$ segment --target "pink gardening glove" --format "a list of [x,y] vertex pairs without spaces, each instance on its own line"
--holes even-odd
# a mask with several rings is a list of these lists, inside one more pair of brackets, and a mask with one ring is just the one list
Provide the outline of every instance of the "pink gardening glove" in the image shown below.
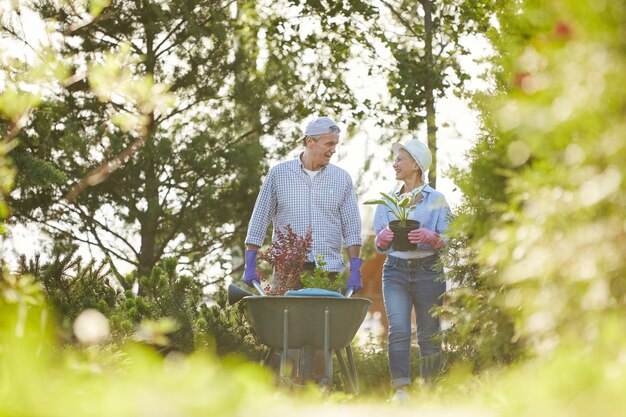
[[445,243],[439,234],[435,232],[429,230],[425,228],[418,228],[420,229],[413,230],[408,233],[408,239],[410,243],[415,244],[427,244],[431,246],[435,249],[439,249],[443,247]]
[[376,247],[377,247],[384,250],[388,248],[393,240],[394,234],[388,226],[380,231],[376,237],[375,242]]

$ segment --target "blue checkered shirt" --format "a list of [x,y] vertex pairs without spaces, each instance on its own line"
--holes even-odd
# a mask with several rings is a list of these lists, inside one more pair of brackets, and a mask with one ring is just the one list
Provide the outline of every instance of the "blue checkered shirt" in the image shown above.
[[[447,229],[451,218],[451,212],[448,204],[443,194],[439,192],[427,185],[422,192],[423,198],[409,214],[409,219],[420,221],[420,226],[443,235]],[[376,235],[393,220],[397,220],[396,216],[390,213],[388,208],[379,204],[377,206],[374,218],[374,230]],[[436,252],[429,244],[417,244],[416,249],[422,253],[429,252],[435,253]],[[376,248],[379,252],[395,255],[391,249],[384,250]],[[392,193],[399,194],[401,187],[400,185]],[[411,252],[403,252],[402,257],[410,256]],[[446,240],[445,234],[441,237]]]
[[344,170],[332,164],[325,166],[313,179],[306,173],[299,158],[280,163],[270,170],[259,193],[249,225],[245,243],[262,247],[269,223],[273,222],[273,240],[277,230],[289,224],[299,236],[304,236],[309,226],[312,230],[312,255],[323,255],[326,264],[325,269],[332,272],[342,272],[345,268],[342,256],[342,239],[346,247],[362,244],[361,233],[361,221],[355,193],[350,175]]

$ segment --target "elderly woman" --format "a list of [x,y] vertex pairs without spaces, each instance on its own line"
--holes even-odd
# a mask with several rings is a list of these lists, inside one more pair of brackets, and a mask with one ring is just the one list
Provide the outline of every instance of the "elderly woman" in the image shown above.
[[383,296],[389,325],[388,344],[388,358],[392,389],[396,390],[393,400],[408,399],[407,389],[411,383],[410,368],[411,314],[415,309],[417,338],[420,354],[420,376],[429,382],[438,374],[441,361],[441,346],[432,339],[439,328],[439,319],[431,313],[433,306],[441,304],[441,298],[445,290],[445,282],[442,277],[442,270],[438,263],[440,251],[446,243],[442,235],[447,229],[450,215],[450,209],[443,195],[426,184],[426,173],[432,162],[430,150],[418,140],[411,140],[403,144],[397,143],[392,146],[396,157],[393,166],[397,179],[401,182],[393,192],[400,196],[409,196],[415,206],[409,214],[409,219],[420,221],[420,228],[408,232],[408,238],[412,248],[407,251],[394,250],[392,243],[395,234],[389,227],[390,221],[397,220],[383,204],[377,206],[374,222],[376,236],[375,243],[377,251],[388,255],[383,269]]

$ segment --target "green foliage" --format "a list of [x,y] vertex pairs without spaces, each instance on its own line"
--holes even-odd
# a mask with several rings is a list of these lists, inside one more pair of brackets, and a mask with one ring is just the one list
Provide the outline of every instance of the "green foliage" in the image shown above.
[[41,286],[48,303],[62,320],[65,331],[70,331],[69,326],[83,310],[90,308],[99,310],[106,315],[110,315],[118,302],[120,291],[115,289],[108,280],[109,272],[104,264],[91,261],[84,265],[83,259],[74,252],[66,254],[58,254],[49,262],[42,264],[39,255],[28,261],[25,256],[21,256],[18,274],[24,276],[32,276]]
[[6,196],[11,189],[12,189],[15,172],[13,168],[5,156],[12,146],[5,142],[0,142],[0,234],[4,231],[4,221],[8,215],[8,208],[6,202]]
[[[374,402],[388,397],[387,354],[385,347],[369,345],[353,348],[361,385],[361,397],[355,400],[339,393],[326,398],[320,407],[320,396],[312,393],[300,398],[295,390],[286,396],[272,386],[270,373],[260,367],[232,360],[219,360],[203,351],[186,356],[172,353],[164,357],[145,347],[127,343],[120,347],[94,346],[86,349],[58,348],[49,331],[40,286],[27,280],[4,275],[0,280],[0,400],[0,416],[28,415],[33,416],[80,414],[99,416],[135,416],[146,412],[161,413],[165,410],[186,416],[207,415],[239,416],[252,413],[270,416],[284,410],[307,408],[313,412],[345,413],[347,408],[365,404],[362,415],[378,415],[389,410],[389,405]],[[414,385],[410,405],[417,412],[435,409],[457,415],[489,414],[516,417],[536,416],[545,413],[555,416],[620,416],[623,411],[623,385],[626,381],[626,367],[623,360],[626,333],[622,314],[606,314],[597,329],[598,341],[592,348],[577,337],[564,338],[552,357],[535,359],[524,365],[485,374],[478,378],[466,372],[462,366],[456,367],[434,387]],[[411,368],[417,369],[419,356],[414,346],[411,356]],[[340,378],[336,373],[335,388],[341,388]]]
[[[590,416],[594,415],[619,416],[624,402],[622,386],[626,381],[626,369],[623,362],[617,358],[623,353],[624,339],[623,318],[609,314],[604,316],[604,322],[598,328],[599,342],[591,347],[577,337],[572,338],[563,338],[551,357],[539,357],[523,365],[493,370],[477,378],[469,373],[461,366],[453,370],[447,380],[437,388],[436,398],[448,404],[464,404],[464,409],[477,409],[484,410],[479,414],[486,414],[488,409],[493,415],[528,417],[536,415],[567,416]],[[415,400],[433,401],[433,394],[428,398],[419,398]]]
[[235,354],[257,362],[262,358],[265,349],[256,337],[250,325],[243,315],[243,302],[230,307],[227,302],[227,295],[225,289],[220,289],[214,294],[215,304],[210,306],[202,305],[199,319],[197,321],[198,332],[204,339],[205,348],[214,351],[219,355]]
[[[218,415],[231,416],[249,414],[258,406],[267,407],[273,402],[270,374],[258,366],[232,361],[217,361],[215,357],[202,352],[187,356],[173,354],[164,357],[149,349],[133,344],[126,344],[120,349],[111,350],[105,347],[94,346],[88,349],[60,349],[54,347],[54,341],[45,329],[42,305],[31,305],[26,314],[21,313],[19,306],[6,301],[5,297],[0,296],[0,361],[2,368],[0,375],[0,416],[24,415],[29,416],[59,415],[124,416],[168,412],[184,415]],[[27,289],[19,298],[25,299],[34,293]],[[5,278],[0,278],[0,285],[4,288]]]
[[66,180],[64,173],[49,163],[35,157],[29,154],[21,154],[15,151],[11,156],[18,173],[17,178],[17,182],[23,182],[27,187],[32,188],[40,187],[41,188],[50,187],[60,184]]
[[169,257],[155,267],[150,276],[140,278],[141,293],[136,294],[129,290],[124,290],[115,277],[106,267],[106,263],[92,261],[85,264],[84,260],[74,252],[58,255],[49,262],[43,264],[38,256],[31,260],[21,257],[19,276],[32,276],[36,282],[41,284],[42,291],[53,310],[63,336],[68,341],[72,341],[72,326],[79,314],[88,309],[97,309],[110,320],[112,342],[121,343],[131,339],[143,341],[164,352],[175,351],[189,353],[195,350],[208,350],[222,356],[235,353],[254,359],[259,359],[261,349],[239,307],[226,307],[225,290],[219,290],[214,296],[217,304],[207,307],[202,284],[191,277],[176,271],[177,261]]
[[148,277],[140,277],[139,286],[142,290],[139,295],[125,298],[121,312],[112,317],[112,323],[122,322],[129,319],[136,321],[143,319],[155,319],[166,317],[174,320],[177,326],[177,330],[168,335],[173,344],[169,348],[185,352],[191,352],[195,349],[194,334],[194,326],[199,314],[199,306],[202,300],[202,293],[203,285],[188,275],[181,274],[176,271],[177,265],[177,260],[173,258],[167,258],[156,266]]
[[[110,268],[124,261],[137,269],[140,276],[148,276],[159,260],[171,256],[186,262],[195,273],[210,263],[229,263],[229,251],[236,257],[263,173],[267,170],[266,153],[277,158],[293,148],[298,135],[292,124],[320,110],[332,115],[354,107],[352,95],[338,69],[351,54],[346,42],[355,29],[336,27],[343,36],[298,35],[300,22],[286,17],[288,3],[261,4],[251,1],[235,3],[212,0],[189,3],[174,1],[157,2],[101,1],[78,5],[46,0],[31,1],[30,5],[40,17],[54,23],[49,29],[64,40],[55,45],[50,54],[73,64],[62,84],[56,86],[19,134],[20,144],[14,153],[65,175],[63,182],[51,181],[44,187],[25,169],[19,178],[12,203],[17,221],[35,221],[58,241],[95,245],[111,259]],[[270,135],[281,138],[277,147],[265,150],[260,138]],[[9,27],[16,41],[23,40],[17,24]],[[85,20],[79,26],[73,17],[82,10]],[[305,57],[314,51],[319,61],[310,63]],[[309,18],[325,19],[311,9]]]
[[429,173],[430,186],[436,187],[437,165],[437,119],[436,104],[439,99],[451,93],[461,94],[469,76],[459,62],[471,52],[465,42],[468,37],[484,35],[490,26],[489,20],[502,2],[498,0],[469,1],[465,0],[422,0],[415,2],[400,0],[385,0],[380,2],[380,13],[384,18],[369,22],[368,36],[372,38],[365,46],[376,59],[369,73],[380,73],[386,81],[391,101],[376,108],[384,121],[379,124],[391,126],[395,134],[390,135],[390,140],[398,140],[407,135],[414,135],[421,125],[426,124],[427,142],[434,158]]
[[447,234],[452,237],[443,256],[443,262],[446,266],[446,279],[459,287],[448,293],[444,306],[436,309],[441,318],[452,325],[442,331],[441,338],[446,348],[445,359],[447,364],[465,363],[474,371],[481,371],[493,366],[508,364],[516,361],[524,357],[525,342],[516,331],[515,316],[518,308],[505,305],[500,297],[506,288],[490,279],[487,273],[481,272],[481,267],[475,259],[475,254],[470,248],[470,240],[465,233],[473,228],[480,227],[475,220],[476,216],[467,216],[463,209],[456,213],[455,220]]
[[[22,273],[0,277],[0,415],[136,415],[140,414],[217,415],[275,414],[273,407],[287,403],[270,389],[268,372],[201,354],[165,356],[128,345],[124,348],[60,349],[51,335],[54,322],[43,303],[43,294],[68,322],[60,321],[64,333],[81,310],[94,307],[109,316],[114,337],[124,342],[144,323],[138,338],[161,349],[166,335],[178,351],[213,346],[220,355],[236,349],[253,358],[258,351],[238,309],[225,307],[223,292],[214,306],[204,306],[203,286],[175,269],[178,262],[167,258],[170,249],[195,261],[200,254],[228,246],[232,213],[250,204],[244,200],[258,185],[262,169],[260,135],[282,132],[281,121],[310,114],[308,96],[317,94],[316,73],[330,75],[348,52],[350,31],[334,32],[322,46],[316,33],[303,44],[337,60],[313,69],[309,79],[296,71],[302,40],[288,34],[296,24],[276,14],[266,16],[252,3],[241,3],[236,25],[218,3],[140,2],[114,2],[109,14],[104,0],[81,4],[101,19],[73,27],[76,11],[54,2],[38,2],[40,12],[73,37],[56,56],[40,54],[33,65],[2,60],[7,87],[1,92],[2,138],[0,153],[0,189],[9,192],[15,174],[5,156],[12,151],[17,165],[26,162],[39,167],[38,177],[24,178],[14,197],[16,211],[26,217],[43,201],[38,210],[51,215],[66,190],[59,187],[62,172],[69,184],[81,180],[91,169],[145,138],[144,148],[103,181],[62,208],[77,219],[97,219],[101,207],[109,207],[121,223],[130,236],[147,236],[139,250],[128,244],[114,254],[151,267],[127,278],[106,274],[104,264],[79,261],[67,253],[48,264],[22,261]],[[493,91],[475,99],[486,130],[470,154],[470,167],[455,174],[466,199],[450,231],[449,278],[460,285],[442,311],[454,326],[443,336],[451,361],[449,376],[433,391],[419,390],[416,402],[442,395],[442,404],[470,407],[471,412],[509,416],[622,415],[626,369],[624,365],[626,273],[624,246],[626,144],[623,140],[626,60],[625,46],[626,8],[621,2],[527,0],[506,2],[490,35],[495,49]],[[385,350],[357,351],[357,363],[364,392],[383,393],[388,380]],[[156,56],[134,50],[157,39],[160,28],[168,28],[181,46],[167,50],[186,64],[166,69]],[[370,15],[366,6],[358,2],[304,1],[304,16]],[[398,94],[412,107],[419,93],[404,66],[398,76]],[[142,40],[109,59],[111,35]],[[528,352],[536,356],[526,363],[474,377],[471,371],[523,359]],[[103,79],[81,72],[78,58],[108,66]],[[160,83],[164,82],[189,112],[157,109],[170,96]],[[258,68],[262,29],[273,52],[263,68]],[[82,220],[65,229],[68,239],[93,232]],[[338,101],[331,91],[342,84],[341,77],[328,77],[323,100]],[[459,12],[485,14],[483,3],[459,2]],[[175,194],[177,203],[189,201],[199,206],[154,205]],[[452,13],[439,18],[438,25],[461,26]],[[420,55],[395,48],[400,63]],[[112,90],[127,93],[127,101],[108,101]],[[136,278],[141,283],[139,293],[121,289]],[[323,20],[324,29],[338,28],[336,19]],[[69,56],[78,57],[70,71],[66,61]],[[6,205],[0,201],[0,216],[7,217]],[[186,108],[196,98],[206,105]],[[51,172],[50,183],[43,182],[43,171]],[[106,84],[108,70],[117,83]],[[170,182],[178,186],[159,193]],[[182,216],[195,210],[196,218]],[[19,132],[20,148],[14,149]]]
[[470,285],[452,294],[449,315],[456,324],[451,333],[460,352],[482,364],[489,361],[480,350],[495,347],[494,360],[508,362],[523,354],[524,348],[536,355],[550,355],[565,340],[579,340],[590,346],[604,343],[602,333],[597,331],[607,316],[625,317],[626,254],[623,250],[626,194],[626,143],[623,139],[624,123],[626,57],[622,29],[626,23],[626,9],[622,3],[608,2],[599,8],[595,2],[562,0],[554,2],[529,1],[511,2],[499,14],[500,29],[493,28],[490,36],[495,49],[493,78],[494,90],[475,99],[481,112],[485,132],[470,154],[470,167],[457,175],[458,183],[467,198],[452,232],[461,240],[456,255],[465,258],[454,266],[453,280]]
[[344,274],[338,274],[336,279],[330,279],[328,271],[323,268],[326,264],[322,255],[316,255],[317,263],[312,275],[305,272],[301,278],[301,282],[304,288],[315,288],[324,289],[337,292],[342,293],[346,284],[346,278]]
[[[355,364],[359,374],[359,380],[361,388],[364,394],[386,398],[390,390],[390,381],[388,363],[388,352],[386,343],[378,343],[371,340],[366,345],[357,347],[352,347],[354,355]],[[415,361],[411,364],[415,366]],[[411,357],[415,357],[414,353]]]
[[44,300],[42,296],[40,286],[33,280],[31,276],[11,274],[3,270],[0,279],[0,302],[3,304],[15,305],[21,308],[33,306],[39,306],[43,304]]
[[[352,349],[355,363],[358,373],[361,392],[364,397],[368,398],[383,399],[387,399],[391,390],[388,363],[388,347],[386,341],[368,339],[365,344],[361,345],[352,344]],[[413,343],[411,347],[410,356],[410,367],[413,379],[418,383],[420,354],[417,346]],[[337,379],[341,379],[338,374]]]

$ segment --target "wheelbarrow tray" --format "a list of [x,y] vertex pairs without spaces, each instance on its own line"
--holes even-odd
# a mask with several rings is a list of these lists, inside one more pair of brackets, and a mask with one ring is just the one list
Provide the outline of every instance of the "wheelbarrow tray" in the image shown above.
[[299,349],[306,345],[319,349],[324,349],[324,341],[326,330],[329,338],[328,348],[332,350],[340,349],[348,346],[354,337],[365,317],[371,301],[363,298],[348,298],[305,296],[290,297],[282,296],[249,296],[243,298],[244,304],[244,313],[262,343],[273,348],[280,349],[284,347],[284,334],[287,329],[287,344],[289,349]]

